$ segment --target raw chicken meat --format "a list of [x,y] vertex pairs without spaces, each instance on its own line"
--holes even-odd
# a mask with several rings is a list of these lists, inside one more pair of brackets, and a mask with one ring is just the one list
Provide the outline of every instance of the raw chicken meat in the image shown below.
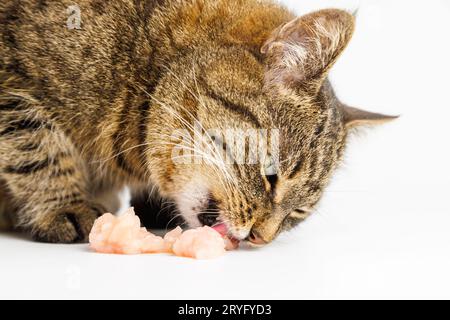
[[156,252],[168,252],[169,250],[166,243],[163,239],[148,232],[145,228],[141,228],[139,218],[135,215],[133,210],[129,209],[127,213],[120,217],[116,217],[108,212],[96,220],[89,236],[90,246],[96,251],[104,253],[127,254],[137,254],[145,252],[151,253]]
[[219,257],[225,253],[225,242],[221,235],[212,228],[206,226],[199,228],[185,231],[174,243],[172,249],[175,255],[180,256],[190,257],[198,259],[209,259]]
[[219,225],[213,228],[207,226],[195,229],[189,230],[183,233],[182,229],[178,227],[166,234],[163,238],[148,232],[145,228],[141,228],[139,219],[135,214],[132,207],[123,215],[118,218],[108,212],[96,220],[89,236],[90,245],[95,251],[103,253],[126,254],[155,253],[172,253],[178,256],[189,257],[199,259],[209,259],[218,257],[224,254],[226,250],[236,249],[238,245],[238,240],[228,238],[225,225]]

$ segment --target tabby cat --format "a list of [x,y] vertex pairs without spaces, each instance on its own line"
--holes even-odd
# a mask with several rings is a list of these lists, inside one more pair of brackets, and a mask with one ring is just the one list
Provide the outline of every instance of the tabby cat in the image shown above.
[[[66,243],[85,241],[95,219],[104,212],[117,210],[117,192],[128,185],[135,194],[149,193],[170,202],[191,227],[224,223],[233,237],[258,245],[269,243],[282,231],[294,227],[312,212],[342,157],[348,133],[356,126],[387,121],[394,118],[349,107],[338,100],[327,78],[329,71],[347,45],[354,31],[354,17],[346,12],[334,9],[322,10],[298,18],[276,2],[257,0],[78,0],[75,6],[72,0],[9,0],[0,3],[0,208],[16,227],[30,232],[34,239],[45,242]],[[213,161],[187,164],[174,161],[173,150],[177,144],[171,135],[179,129],[192,130],[194,123],[200,123],[203,128],[279,129],[278,163],[275,172],[268,174],[263,162],[256,164],[227,164],[216,157]]]

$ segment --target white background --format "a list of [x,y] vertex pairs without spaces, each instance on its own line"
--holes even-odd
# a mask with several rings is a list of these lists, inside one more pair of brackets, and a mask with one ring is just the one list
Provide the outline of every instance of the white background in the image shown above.
[[34,243],[18,235],[0,235],[0,298],[177,298],[181,299],[224,298],[258,299],[263,298],[450,298],[450,206],[448,198],[450,188],[448,131],[450,111],[448,100],[450,61],[449,33],[450,29],[450,5],[448,1],[321,1],[292,0],[284,1],[300,14],[322,7],[359,8],[356,33],[352,42],[332,72],[331,79],[340,98],[346,103],[385,113],[403,115],[397,122],[360,132],[351,139],[345,162],[328,190],[317,213],[300,227],[265,248],[257,250],[239,250],[214,261],[197,261],[161,255],[139,256],[110,256],[91,253],[85,245],[50,245]]

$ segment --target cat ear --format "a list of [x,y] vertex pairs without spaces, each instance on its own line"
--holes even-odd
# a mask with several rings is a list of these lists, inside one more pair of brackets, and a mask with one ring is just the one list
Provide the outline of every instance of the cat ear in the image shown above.
[[382,124],[396,119],[400,116],[392,116],[376,113],[369,112],[361,109],[350,107],[345,105],[341,105],[340,109],[343,116],[343,119],[347,128],[352,128],[360,126],[366,126]]
[[333,9],[327,9],[311,13],[293,20],[275,30],[262,47],[261,52],[265,55],[268,68],[266,75],[266,83],[270,86],[286,85],[292,88],[303,88],[317,93],[329,70],[350,41],[354,28],[354,18],[351,14],[341,10]]

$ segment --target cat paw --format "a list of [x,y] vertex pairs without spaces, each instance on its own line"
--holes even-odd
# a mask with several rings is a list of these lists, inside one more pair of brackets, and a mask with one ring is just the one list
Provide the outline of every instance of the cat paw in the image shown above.
[[40,242],[53,243],[83,243],[88,241],[88,237],[94,223],[97,218],[102,215],[105,211],[97,206],[79,206],[77,207],[67,208],[61,209],[56,212],[46,214],[38,221],[33,226],[31,232],[33,239]]

